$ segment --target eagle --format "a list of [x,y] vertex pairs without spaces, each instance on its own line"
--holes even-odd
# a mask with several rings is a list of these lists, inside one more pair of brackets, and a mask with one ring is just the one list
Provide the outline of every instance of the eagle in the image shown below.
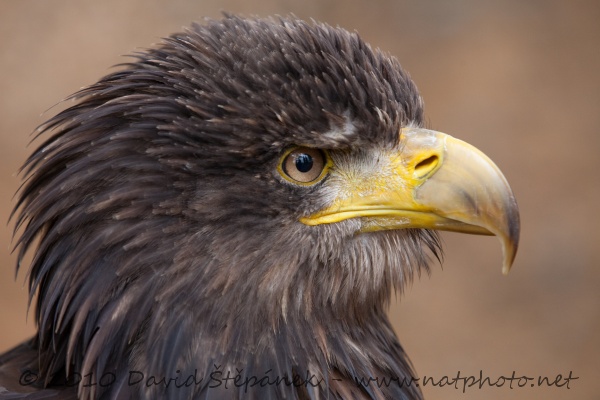
[[132,56],[132,61],[72,96],[73,104],[44,123],[36,132],[45,138],[21,168],[24,179],[13,214],[18,271],[29,253],[27,280],[37,328],[36,336],[0,356],[0,399],[422,399],[416,374],[385,313],[392,296],[442,255],[437,230],[498,236],[503,247],[505,274],[513,263],[519,239],[519,215],[516,200],[503,174],[486,155],[465,142],[424,127],[423,102],[413,81],[394,57],[368,45],[355,33],[295,17],[248,18],[229,15],[191,26]]

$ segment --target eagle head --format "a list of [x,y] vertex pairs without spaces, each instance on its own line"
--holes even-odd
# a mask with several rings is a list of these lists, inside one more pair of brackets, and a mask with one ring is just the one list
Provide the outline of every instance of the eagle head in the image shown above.
[[[72,96],[77,102],[42,125],[41,133],[48,136],[24,165],[25,180],[16,209],[19,261],[30,248],[33,253],[28,275],[31,294],[38,293],[35,317],[40,330],[28,347],[37,354],[29,364],[41,378],[36,386],[60,391],[61,383],[75,376],[107,377],[109,385],[86,385],[83,380],[66,389],[82,398],[247,398],[421,398],[416,385],[369,385],[357,379],[382,376],[400,380],[415,376],[384,312],[391,295],[441,254],[436,230],[498,235],[505,249],[505,272],[515,256],[519,231],[518,213],[513,194],[498,168],[481,152],[456,138],[423,128],[423,102],[414,83],[395,58],[369,46],[356,34],[322,24],[289,19],[246,19],[230,16],[172,35],[156,47],[136,54],[132,62]],[[222,381],[227,376],[240,377],[241,385]],[[193,385],[177,385],[192,376]]]

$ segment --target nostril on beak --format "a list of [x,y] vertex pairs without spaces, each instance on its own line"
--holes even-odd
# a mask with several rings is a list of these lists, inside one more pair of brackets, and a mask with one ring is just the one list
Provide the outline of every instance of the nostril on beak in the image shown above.
[[415,165],[414,174],[415,178],[421,179],[425,177],[435,170],[439,162],[439,157],[436,155],[432,155],[422,160]]

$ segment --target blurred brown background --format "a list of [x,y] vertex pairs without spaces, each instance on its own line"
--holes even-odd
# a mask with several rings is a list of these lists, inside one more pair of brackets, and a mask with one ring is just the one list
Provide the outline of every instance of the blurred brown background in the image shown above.
[[[302,18],[313,18],[359,32],[368,42],[397,56],[419,86],[426,103],[426,112],[430,127],[449,133],[478,146],[500,166],[514,189],[522,214],[522,241],[511,275],[502,277],[500,244],[494,238],[444,234],[446,254],[443,266],[433,265],[431,277],[423,276],[395,301],[390,312],[395,327],[419,374],[434,377],[485,374],[494,380],[499,376],[549,376],[553,381],[557,374],[578,376],[567,388],[516,387],[459,389],[428,385],[423,389],[428,399],[566,399],[596,399],[600,394],[600,243],[598,234],[600,191],[598,164],[600,147],[600,5],[597,1],[359,0],[348,1],[236,0],[134,0],[70,1],[1,0],[0,9],[0,221],[7,221],[14,202],[12,197],[20,182],[16,172],[32,149],[26,147],[34,128],[64,106],[60,105],[41,115],[58,101],[110,71],[109,67],[125,60],[121,55],[146,46],[204,16],[219,17],[221,10],[258,16],[293,13]],[[23,272],[14,281],[14,256],[10,254],[12,224],[0,230],[0,352],[33,334],[34,322],[25,318],[27,298]]]

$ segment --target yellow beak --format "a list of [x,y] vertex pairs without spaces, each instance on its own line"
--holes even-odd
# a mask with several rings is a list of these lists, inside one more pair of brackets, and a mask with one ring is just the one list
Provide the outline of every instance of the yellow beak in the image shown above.
[[362,222],[360,232],[410,228],[422,228],[498,236],[502,244],[504,258],[503,273],[507,274],[514,260],[518,245],[520,227],[518,207],[514,195],[501,171],[487,156],[473,146],[443,133],[417,128],[402,129],[399,147],[394,151],[385,151],[378,155],[377,165],[364,174],[336,169],[335,158],[332,173],[336,173],[337,195],[331,206],[312,215],[300,219],[305,225],[317,225],[337,222],[352,218],[359,218]]

